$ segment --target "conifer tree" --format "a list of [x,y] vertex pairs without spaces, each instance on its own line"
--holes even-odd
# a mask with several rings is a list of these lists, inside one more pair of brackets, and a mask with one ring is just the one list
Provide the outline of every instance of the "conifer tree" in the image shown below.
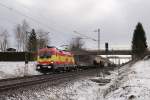
[[136,58],[143,57],[147,50],[147,45],[145,32],[141,23],[139,22],[136,27],[134,31],[133,37],[132,40],[132,49],[133,57]]
[[37,51],[37,37],[34,29],[32,29],[32,31],[29,37],[28,44],[28,51],[33,52]]

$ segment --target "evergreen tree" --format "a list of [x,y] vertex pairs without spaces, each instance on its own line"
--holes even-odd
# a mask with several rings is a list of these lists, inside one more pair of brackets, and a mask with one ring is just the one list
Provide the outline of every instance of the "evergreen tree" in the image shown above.
[[32,31],[29,37],[28,44],[28,51],[33,52],[37,51],[37,37],[34,29],[32,29]]
[[135,58],[139,57],[137,58],[144,56],[145,52],[146,54],[147,48],[147,44],[146,39],[145,32],[141,23],[138,23],[135,30],[134,31],[132,42],[132,49],[133,57]]

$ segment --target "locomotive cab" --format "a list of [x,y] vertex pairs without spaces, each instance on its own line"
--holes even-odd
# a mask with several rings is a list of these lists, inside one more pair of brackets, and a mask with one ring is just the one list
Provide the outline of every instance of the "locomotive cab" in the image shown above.
[[54,63],[52,59],[52,57],[53,55],[51,50],[47,48],[43,49],[42,49],[38,51],[37,62],[37,64],[36,69],[40,71],[50,71],[52,68]]

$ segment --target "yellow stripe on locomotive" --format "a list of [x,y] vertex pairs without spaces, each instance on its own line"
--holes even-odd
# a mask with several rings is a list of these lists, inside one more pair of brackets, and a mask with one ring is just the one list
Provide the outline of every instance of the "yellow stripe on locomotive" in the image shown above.
[[38,56],[37,62],[40,64],[50,64],[52,62],[55,64],[75,64],[74,58],[72,54],[69,52],[60,52],[55,48],[50,49],[52,48],[48,49],[50,48],[43,48],[43,49],[39,51]]

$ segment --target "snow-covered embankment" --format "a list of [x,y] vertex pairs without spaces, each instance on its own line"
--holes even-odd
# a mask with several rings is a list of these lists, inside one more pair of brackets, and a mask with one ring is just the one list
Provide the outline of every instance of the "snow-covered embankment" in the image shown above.
[[106,95],[105,99],[108,100],[133,100],[131,99],[138,100],[150,100],[150,84],[149,86],[150,82],[150,60],[144,60],[146,61],[142,60],[144,61],[140,61],[131,66],[129,70],[128,69],[127,74],[123,74],[120,76],[118,76],[123,78],[121,79],[120,80],[120,86],[114,91],[113,91],[107,95]]

